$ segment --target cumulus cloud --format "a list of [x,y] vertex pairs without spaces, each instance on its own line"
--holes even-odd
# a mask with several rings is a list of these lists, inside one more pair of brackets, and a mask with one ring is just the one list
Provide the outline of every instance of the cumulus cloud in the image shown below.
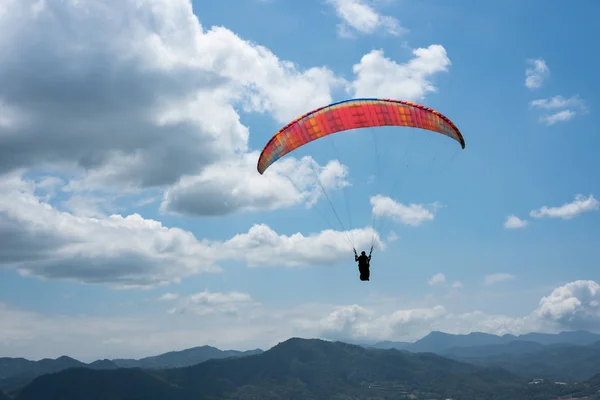
[[431,277],[431,278],[428,282],[429,285],[433,286],[442,284],[446,283],[446,278],[444,274],[440,273],[438,273]]
[[160,301],[171,301],[175,300],[179,298],[179,294],[175,293],[166,293],[160,297],[159,300]]
[[598,210],[600,207],[600,203],[595,199],[593,195],[585,196],[581,194],[577,194],[573,202],[563,204],[562,206],[552,207],[544,206],[536,210],[530,211],[530,216],[534,218],[559,218],[568,220],[584,213]]
[[586,112],[587,108],[584,101],[577,96],[573,96],[567,99],[560,95],[545,99],[541,99],[533,100],[530,104],[531,107],[547,111],[548,113],[540,117],[540,121],[549,126],[561,122],[567,121],[573,118],[577,115]]
[[526,227],[528,225],[528,221],[520,219],[520,218],[514,215],[509,215],[511,216],[508,216],[503,226],[507,229],[517,229]]
[[192,312],[197,315],[203,316],[209,314],[227,314],[231,316],[236,316],[241,311],[249,307],[254,307],[260,304],[253,300],[250,294],[238,292],[216,292],[204,291],[202,292],[193,294],[180,299],[176,305],[168,311],[170,314]]
[[355,97],[371,97],[398,98],[415,101],[422,100],[426,95],[438,91],[430,80],[435,74],[447,71],[451,63],[443,46],[434,44],[427,47],[413,50],[414,58],[403,64],[398,63],[384,56],[383,50],[374,50],[362,57],[360,63],[353,66],[353,70],[356,75],[356,79],[348,85]]
[[525,84],[527,88],[532,89],[536,89],[541,87],[550,74],[549,68],[546,63],[543,59],[530,59],[526,61],[528,66],[526,69],[525,74]]
[[549,110],[570,107],[575,106],[579,106],[582,104],[582,100],[578,96],[574,96],[569,98],[565,98],[559,95],[546,99],[539,99],[531,101],[531,106],[537,108]]
[[[554,289],[549,295],[542,298],[536,308],[521,315],[489,314],[476,309],[465,312],[452,311],[452,304],[407,304],[397,298],[386,301],[344,304],[311,303],[288,307],[271,306],[259,303],[246,293],[205,291],[197,294],[170,299],[175,304],[161,303],[164,311],[158,315],[127,317],[111,317],[47,315],[19,309],[0,303],[0,319],[4,323],[0,334],[0,353],[9,356],[24,356],[29,358],[56,357],[65,354],[87,361],[108,357],[141,357],[174,350],[173,343],[177,343],[177,350],[204,344],[225,348],[249,349],[259,347],[265,349],[291,337],[319,337],[327,339],[376,341],[383,340],[415,341],[435,330],[458,334],[464,334],[476,331],[502,335],[506,333],[517,334],[532,332],[554,332],[577,329],[600,330],[600,285],[593,281],[575,281]],[[166,312],[182,306],[186,312]]]
[[456,289],[460,289],[464,287],[463,286],[462,282],[458,281],[454,281],[456,282],[453,282],[452,287]]
[[[373,91],[383,94],[390,81],[395,85],[387,96],[420,98],[436,89],[429,79],[438,72],[447,70],[449,62],[443,47],[436,45],[414,50],[415,57],[404,64],[399,64],[377,52],[368,53],[354,68],[356,79],[352,83],[338,77],[327,67],[301,68],[293,63],[279,58],[265,47],[245,40],[224,27],[204,28],[194,14],[188,0],[123,1],[107,6],[103,1],[44,3],[24,0],[8,3],[0,19],[4,33],[0,41],[0,56],[6,61],[0,69],[7,82],[0,89],[0,173],[21,168],[39,168],[60,171],[73,178],[62,190],[73,193],[97,189],[119,193],[150,188],[166,189],[161,210],[198,215],[225,214],[240,210],[250,211],[267,210],[304,203],[311,206],[320,195],[313,182],[297,177],[298,188],[283,180],[282,173],[303,171],[310,162],[289,157],[280,161],[267,172],[274,185],[265,187],[266,180],[254,173],[256,152],[248,148],[249,129],[241,123],[238,111],[267,113],[280,123],[285,123],[309,109],[331,102],[333,91],[343,88],[358,95]],[[107,200],[100,196],[73,196],[64,205],[77,216],[104,217],[99,206]],[[316,168],[322,172],[321,180],[335,187],[343,184],[347,169],[334,161]],[[338,1],[346,16],[368,15],[349,10],[373,9],[364,3]],[[376,13],[353,27],[368,30],[390,21]],[[67,34],[63,26],[69,26],[77,35]],[[33,4],[45,4],[33,13]]]
[[390,231],[387,237],[387,242],[390,243],[397,241],[399,238],[399,237],[394,231]]
[[576,112],[571,110],[563,110],[553,114],[545,116],[543,116],[539,119],[547,125],[553,125],[557,123],[558,122],[564,122],[569,120],[573,118],[576,114]]
[[495,284],[515,279],[515,276],[511,274],[505,273],[497,273],[493,274],[487,275],[484,278],[484,284],[489,286]]
[[331,230],[327,230],[306,236],[301,233],[297,233],[289,236],[278,234],[265,224],[253,226],[248,233],[239,234],[219,245],[218,249],[220,256],[229,259],[241,259],[246,261],[250,267],[269,266],[285,266],[290,267],[332,264],[346,257],[351,248],[367,248],[374,242],[377,247],[384,249],[385,245],[381,240],[377,232],[371,228],[357,229],[342,232]]
[[357,304],[342,306],[336,306],[324,316],[316,320],[299,318],[295,321],[296,327],[316,333],[320,337],[335,340],[380,340],[403,337],[409,331],[417,337],[422,332],[421,327],[431,325],[435,325],[437,320],[447,315],[447,311],[444,307],[439,305],[428,308],[400,309],[389,313],[382,313],[370,308],[364,307]]
[[441,206],[437,203],[427,205],[419,204],[413,204],[405,205],[395,201],[389,197],[380,195],[374,195],[370,200],[373,215],[380,217],[390,217],[395,220],[404,224],[414,226],[419,226],[428,221],[433,221],[436,211]]
[[522,316],[514,316],[487,314],[478,310],[461,313],[455,313],[440,305],[396,310],[389,313],[358,305],[339,307],[313,324],[319,326],[323,335],[334,339],[391,340],[415,340],[435,330],[458,334],[464,334],[476,331],[501,335],[509,333],[518,335],[534,331],[541,332],[558,332],[564,330],[587,329],[593,331],[600,331],[600,285],[593,281],[576,281],[557,288],[548,296],[541,299],[537,308]]
[[337,26],[339,35],[346,38],[354,36],[354,32],[359,32],[363,34],[371,34],[379,30],[381,30],[389,34],[396,36],[406,31],[399,23],[397,19],[393,17],[383,15],[377,12],[374,7],[370,5],[364,0],[327,0],[328,3],[334,7],[337,15],[344,22]]
[[48,2],[36,12],[32,12],[33,0],[6,3],[0,18],[3,33],[0,43],[0,55],[4,61],[0,67],[5,82],[0,89],[0,107],[2,118],[0,141],[0,173],[16,168],[53,165],[79,172],[81,181],[72,188],[94,186],[132,188],[169,185],[186,175],[199,173],[206,165],[247,151],[249,131],[241,122],[235,107],[242,106],[246,111],[269,112],[280,122],[286,121],[314,107],[331,102],[331,89],[345,83],[324,66],[301,70],[291,62],[280,60],[266,48],[244,40],[225,28],[216,27],[206,31],[193,14],[191,4],[188,0],[123,1],[106,4],[102,1],[72,2]]
[[534,325],[525,318],[515,318],[502,315],[492,315],[477,311],[462,313],[454,313],[441,305],[408,309],[400,309],[390,312],[377,312],[372,309],[354,305],[337,308],[325,317],[312,323],[313,327],[318,327],[321,337],[337,340],[381,340],[412,341],[417,340],[433,331],[441,331],[457,334],[465,334],[474,331],[499,334],[512,333],[521,333]]
[[450,287],[454,289],[462,289],[463,285],[461,281],[454,281],[451,285],[448,281],[446,277],[443,273],[438,273],[434,275],[428,280],[428,284],[431,286],[435,286]]
[[218,263],[227,260],[243,260],[251,266],[267,265],[293,266],[330,264],[346,257],[353,243],[357,246],[367,246],[373,241],[378,247],[385,248],[377,232],[370,228],[341,231],[328,230],[307,236],[300,233],[288,236],[279,234],[266,225],[254,225],[248,232],[224,241],[198,240],[190,231],[164,226],[161,222],[144,218],[137,214],[123,216],[116,214],[98,217],[71,214],[40,200],[35,194],[35,182],[23,180],[17,173],[0,178],[0,263],[5,267],[17,269],[21,274],[49,278],[66,279],[93,284],[107,284],[118,287],[148,287],[179,282],[184,277],[205,273],[217,273],[222,270]]
[[3,177],[0,181],[0,259],[4,266],[15,268],[23,274],[41,276],[48,278],[75,279],[86,283],[107,283],[122,286],[155,285],[176,282],[182,277],[195,274],[221,271],[216,264],[213,250],[206,244],[199,241],[189,232],[176,228],[169,228],[156,221],[142,218],[138,213],[127,216],[113,215],[102,218],[78,216],[57,209],[41,201],[34,193],[34,184],[14,175]]
[[594,281],[588,280],[578,280],[567,284],[553,290],[551,294],[542,298],[536,311],[536,315],[542,319],[551,323],[560,328],[566,328],[578,330],[590,330],[594,331],[600,329],[600,284]]
[[238,211],[262,211],[288,207],[303,203],[310,207],[326,192],[350,185],[346,180],[348,168],[337,161],[331,161],[324,166],[320,166],[310,157],[305,157],[299,160],[292,157],[287,157],[276,162],[262,176],[256,172],[258,152],[253,152],[236,159],[214,164],[208,167],[199,175],[185,177],[166,191],[161,206],[161,210],[194,215],[223,215]]

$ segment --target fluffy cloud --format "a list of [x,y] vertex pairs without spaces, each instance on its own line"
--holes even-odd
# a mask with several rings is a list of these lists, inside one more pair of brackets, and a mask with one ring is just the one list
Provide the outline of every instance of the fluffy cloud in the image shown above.
[[530,211],[530,216],[534,218],[552,218],[571,219],[583,213],[599,210],[600,204],[592,195],[586,196],[578,194],[573,202],[564,204],[558,207],[552,207],[544,206],[536,210]]
[[600,330],[600,285],[593,281],[576,281],[555,289],[550,295],[541,299],[538,308],[523,316],[492,315],[476,310],[463,313],[455,313],[440,305],[396,310],[388,313],[357,305],[340,306],[313,324],[319,327],[323,336],[334,339],[389,340],[415,340],[434,330],[458,334],[464,334],[476,331],[497,334],[521,334],[534,331],[545,332],[558,332],[562,330],[587,329],[594,331]]
[[364,34],[371,34],[378,30],[382,30],[389,34],[397,36],[405,31],[396,19],[392,17],[379,14],[373,7],[363,0],[327,0],[335,9],[337,15],[344,22],[338,25],[338,34],[342,37],[353,37],[353,31],[357,31]]
[[48,278],[68,279],[88,283],[104,283],[119,287],[145,287],[179,282],[184,277],[205,273],[216,273],[222,271],[217,262],[228,260],[244,260],[251,266],[269,265],[294,266],[331,264],[347,256],[352,246],[368,246],[373,240],[378,247],[385,248],[377,232],[369,228],[341,232],[328,230],[308,236],[298,233],[290,236],[280,235],[265,225],[254,225],[248,232],[224,241],[197,240],[191,232],[165,226],[157,221],[144,218],[137,214],[123,216],[116,214],[94,217],[69,214],[39,199],[34,181],[25,181],[18,175],[9,175],[0,179],[0,261],[3,266],[16,269],[23,274]]
[[[3,29],[0,45],[0,56],[6,61],[0,69],[7,82],[0,89],[0,173],[20,168],[53,169],[75,178],[62,190],[79,192],[94,189],[118,191],[158,187],[166,190],[162,205],[164,211],[204,215],[208,213],[224,214],[240,210],[269,210],[301,203],[312,204],[319,195],[313,183],[301,178],[298,189],[276,172],[269,177],[276,184],[266,187],[265,180],[253,173],[255,152],[248,148],[249,129],[240,122],[239,107],[248,112],[268,113],[282,124],[311,108],[331,102],[333,91],[339,88],[358,94],[374,89],[382,95],[389,80],[396,84],[389,96],[420,98],[435,89],[429,80],[437,72],[445,70],[450,63],[442,46],[437,45],[414,50],[415,58],[401,65],[376,52],[368,54],[355,66],[356,80],[350,83],[336,76],[326,67],[301,68],[289,61],[281,60],[265,47],[244,40],[226,28],[218,27],[206,29],[200,24],[188,0],[126,0],[109,5],[102,1],[45,3],[24,0],[6,4],[0,19]],[[78,216],[104,217],[97,205],[105,199],[73,196],[65,205]],[[338,163],[332,162],[320,168],[323,180],[331,177],[333,186],[341,185],[347,171]],[[270,169],[281,172],[304,170],[310,161],[287,158]],[[358,15],[348,10],[371,8],[364,3],[336,2],[346,16]],[[352,25],[366,30],[390,20],[377,15],[374,21]],[[67,34],[63,27],[68,25],[77,35]],[[381,79],[381,71],[390,75]]]
[[440,273],[439,273],[435,275],[431,277],[431,278],[428,282],[429,285],[433,286],[442,284],[446,283],[446,278],[444,274]]
[[597,282],[588,280],[578,280],[567,284],[552,291],[550,295],[542,298],[536,311],[536,315],[542,319],[560,328],[565,327],[577,330],[596,330],[600,329],[600,286]]
[[565,98],[562,96],[556,96],[546,99],[538,99],[531,102],[531,106],[534,107],[548,110],[557,109],[581,105],[582,103],[581,99],[576,96],[569,98]]
[[586,112],[587,108],[584,102],[577,96],[573,96],[569,98],[565,98],[562,96],[556,96],[546,99],[538,99],[531,102],[530,105],[532,108],[536,108],[544,110],[550,113],[540,117],[540,121],[549,126],[561,122],[567,121],[579,114]]
[[525,74],[525,84],[527,88],[532,89],[536,89],[541,87],[545,80],[549,77],[550,73],[549,68],[546,63],[543,59],[530,59],[526,61],[528,66],[526,69]]
[[266,225],[255,225],[247,233],[239,234],[218,246],[219,253],[223,258],[245,260],[250,267],[269,266],[286,266],[291,267],[315,265],[331,264],[347,257],[352,247],[359,248],[369,248],[374,241],[376,247],[385,248],[384,244],[380,239],[378,233],[371,228],[357,229],[342,232],[331,230],[327,230],[307,236],[297,233],[289,236],[279,235]]
[[0,183],[0,258],[3,265],[19,270],[22,274],[64,279],[73,279],[89,283],[107,283],[119,286],[139,286],[164,284],[177,281],[183,277],[195,274],[221,271],[215,263],[215,253],[208,245],[197,240],[190,232],[163,226],[160,222],[146,219],[137,214],[127,216],[113,215],[101,218],[78,216],[62,211],[40,200],[35,194],[35,187],[32,182],[22,180],[17,174],[1,178]]
[[[0,43],[0,55],[4,61],[0,67],[5,83],[0,90],[1,129],[0,142],[0,172],[22,167],[54,165],[81,172],[83,181],[77,187],[96,185],[126,188],[170,185],[183,176],[200,172],[205,166],[247,150],[249,131],[240,122],[235,106],[240,105],[248,111],[269,112],[280,122],[286,121],[311,108],[331,102],[331,89],[344,83],[325,67],[302,70],[290,62],[280,60],[267,49],[244,40],[225,28],[203,29],[192,12],[191,4],[188,0],[122,1],[109,4],[103,1],[71,2],[39,2],[32,0],[6,3],[0,17],[3,33]],[[33,4],[44,5],[33,12]]]
[[447,71],[451,63],[443,46],[439,45],[431,45],[426,48],[419,48],[412,51],[415,57],[404,64],[400,64],[390,59],[385,57],[382,50],[374,50],[363,56],[360,62],[352,67],[357,79],[349,85],[355,97],[372,97],[395,98],[416,101],[421,100],[428,94],[437,90],[430,79],[437,73]]
[[511,274],[505,273],[497,273],[493,274],[487,275],[484,278],[484,284],[489,286],[495,284],[515,279],[515,276]]
[[428,280],[428,284],[431,286],[435,286],[450,287],[454,289],[461,289],[463,286],[461,282],[459,281],[455,281],[451,284],[448,283],[446,276],[442,273],[438,273],[434,275]]
[[[420,304],[409,305],[398,299],[360,304],[332,304],[312,303],[285,308],[257,303],[249,294],[237,292],[204,292],[187,296],[172,296],[159,303],[164,308],[160,314],[141,317],[110,317],[47,315],[16,309],[0,302],[0,319],[4,323],[0,333],[0,353],[9,356],[24,356],[29,358],[56,357],[65,354],[87,361],[107,357],[141,357],[174,350],[173,343],[180,349],[206,344],[226,348],[248,349],[258,347],[265,349],[290,337],[320,337],[328,339],[377,341],[382,340],[397,340],[414,341],[435,330],[458,334],[476,331],[497,334],[521,334],[533,331],[544,332],[579,329],[600,330],[600,285],[593,281],[575,281],[554,289],[549,295],[542,298],[535,309],[520,316],[489,314],[476,309],[466,312],[453,312],[451,304]],[[172,312],[175,308],[187,312]],[[471,304],[476,304],[478,299],[472,299]],[[168,301],[175,302],[174,308]]]
[[[204,291],[199,293],[193,294],[179,299],[176,305],[168,311],[170,314],[192,312],[201,316],[209,314],[227,314],[231,316],[235,316],[241,311],[249,307],[254,307],[260,304],[253,300],[251,296],[246,293],[236,292],[225,292],[227,293]],[[164,294],[161,298],[163,300],[178,300],[172,296],[166,299]]]
[[380,195],[371,197],[370,202],[372,206],[372,211],[375,216],[380,217],[390,217],[395,220],[404,224],[414,226],[419,226],[427,221],[433,221],[435,213],[440,206],[436,203],[428,205],[418,204],[412,204],[406,205],[399,203],[388,197]]
[[520,218],[514,215],[509,215],[504,223],[504,227],[508,229],[517,229],[526,227],[528,225],[528,221],[520,219]]
[[564,122],[569,120],[573,118],[576,114],[576,112],[571,110],[562,110],[550,115],[545,116],[541,117],[541,121],[545,123],[547,125],[553,125],[557,123],[558,122]]
[[255,171],[258,153],[253,152],[236,159],[214,164],[207,168],[199,175],[185,177],[166,191],[161,207],[165,211],[196,215],[225,215],[239,210],[244,211],[273,210],[303,203],[310,207],[329,190],[341,188],[349,184],[345,179],[348,174],[348,168],[337,161],[331,161],[324,166],[319,166],[311,157],[305,157],[299,160],[292,157],[286,157],[274,163],[262,176]]
[[160,297],[159,300],[160,301],[172,301],[178,299],[180,296],[176,293],[166,293]]
[[453,282],[452,287],[455,289],[459,289],[463,288],[463,286],[462,282],[458,281],[454,281],[456,282]]

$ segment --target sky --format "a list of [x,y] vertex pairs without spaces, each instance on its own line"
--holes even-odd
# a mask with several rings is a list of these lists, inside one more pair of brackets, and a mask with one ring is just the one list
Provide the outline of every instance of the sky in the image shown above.
[[[600,56],[595,52],[600,2],[584,0],[575,8],[563,2],[531,1],[279,0],[86,0],[0,0],[0,356],[37,359],[67,355],[87,362],[102,358],[141,357],[202,345],[241,350],[270,347],[292,336],[346,341],[417,340],[430,332],[518,334],[583,329],[600,333],[600,184],[597,151],[600,145],[596,69]],[[279,159],[261,176],[255,167],[266,141],[289,121],[317,107],[346,99],[369,97],[409,100],[434,108],[451,119],[465,136],[466,148],[437,133],[406,127],[370,128],[341,132],[308,144]],[[374,243],[370,282],[360,282],[352,248],[367,250]]]

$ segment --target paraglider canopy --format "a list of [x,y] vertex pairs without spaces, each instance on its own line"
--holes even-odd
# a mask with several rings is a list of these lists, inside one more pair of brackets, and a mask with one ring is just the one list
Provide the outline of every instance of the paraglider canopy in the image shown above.
[[460,143],[461,147],[465,149],[465,143],[462,135],[457,127],[446,117],[440,113],[425,106],[404,100],[382,99],[353,99],[334,103],[324,107],[318,108],[303,115],[288,124],[278,131],[268,142],[261,153],[257,165],[257,170],[261,174],[273,163],[286,154],[307,143],[320,138],[338,132],[353,129],[380,126],[403,126],[420,128],[440,133],[449,137]]

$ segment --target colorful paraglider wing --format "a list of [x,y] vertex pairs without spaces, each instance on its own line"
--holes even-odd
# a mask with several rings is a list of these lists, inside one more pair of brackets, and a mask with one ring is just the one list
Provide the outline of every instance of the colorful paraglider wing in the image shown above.
[[459,142],[464,150],[465,142],[458,128],[446,117],[434,110],[418,104],[406,101],[386,99],[354,99],[340,102],[316,109],[296,119],[284,127],[274,135],[266,145],[259,158],[257,166],[258,172],[262,174],[273,163],[284,155],[309,142],[330,134],[351,129],[380,126],[403,126],[420,128],[441,133]]

